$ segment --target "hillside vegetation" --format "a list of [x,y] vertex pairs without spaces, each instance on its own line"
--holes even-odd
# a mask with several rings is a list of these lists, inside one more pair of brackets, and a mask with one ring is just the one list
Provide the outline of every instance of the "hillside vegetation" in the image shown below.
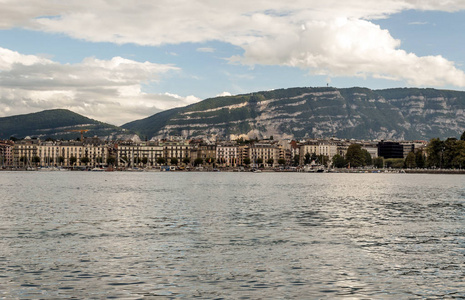
[[5,139],[11,137],[22,138],[26,136],[45,138],[65,139],[81,137],[79,133],[69,130],[88,129],[86,136],[97,136],[107,139],[126,139],[136,132],[142,139],[163,138],[171,136],[180,136],[186,138],[199,138],[203,137],[233,139],[240,137],[249,138],[264,138],[272,136],[277,139],[288,138],[314,138],[335,136],[340,138],[408,140],[457,137],[465,130],[465,92],[433,89],[404,88],[380,90],[373,90],[358,87],[343,89],[322,87],[318,88],[290,88],[224,97],[211,98],[189,106],[167,110],[144,119],[131,122],[119,127],[100,122],[63,109],[49,110],[37,113],[0,118],[0,138]]
[[224,138],[246,137],[306,138],[336,136],[342,138],[373,139],[429,139],[435,137],[445,138],[460,135],[465,128],[465,92],[430,89],[404,88],[381,90],[372,90],[365,88],[338,89],[334,88],[290,88],[233,96],[212,98],[183,108],[178,108],[157,114],[144,119],[124,124],[123,128],[135,131],[142,136],[160,138],[174,135],[189,138],[193,137],[214,136]]
[[76,130],[87,129],[86,136],[96,136],[110,138],[124,133],[126,131],[118,127],[97,121],[83,116],[65,109],[55,109],[53,110],[48,110],[36,113],[26,114],[0,118],[0,139],[7,139],[11,137],[19,138],[23,138],[27,136],[34,137],[38,137],[42,139],[50,138],[59,139],[73,139],[80,138],[80,133],[71,131]]

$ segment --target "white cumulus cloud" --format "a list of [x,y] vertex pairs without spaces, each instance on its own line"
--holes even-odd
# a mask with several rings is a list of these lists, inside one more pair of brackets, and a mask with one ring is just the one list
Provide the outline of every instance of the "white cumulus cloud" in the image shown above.
[[233,95],[229,92],[223,92],[215,96],[218,97],[222,97],[231,96]]
[[[241,47],[245,55],[231,59],[237,62],[250,65],[259,64],[293,66],[306,69],[316,74],[390,78],[420,85],[446,85],[465,86],[462,71],[456,68],[454,64],[440,56],[422,57],[403,51],[400,43],[387,31],[374,24],[371,20],[388,17],[392,14],[407,10],[437,10],[451,12],[465,9],[465,0],[380,0],[376,1],[356,0],[341,1],[337,0],[318,1],[298,0],[293,1],[277,0],[258,0],[251,3],[245,0],[225,1],[203,0],[140,0],[135,4],[129,1],[81,0],[55,1],[50,5],[49,1],[3,0],[0,12],[0,28],[21,27],[34,30],[65,34],[75,38],[98,42],[127,43],[156,46],[166,44],[191,43],[217,40]],[[199,48],[198,51],[214,51],[210,48]],[[441,70],[437,72],[419,73],[430,70]]]
[[119,57],[115,57],[110,60],[102,60],[94,58],[87,58],[77,64],[62,64],[46,59],[31,55],[25,55],[0,47],[0,116],[5,116],[13,112],[17,114],[56,108],[66,108],[89,117],[119,125],[163,110],[196,102],[201,99],[190,96],[184,98],[178,95],[158,94],[149,94],[142,91],[142,84],[156,81],[167,72],[175,72],[180,69],[171,65],[165,65],[148,62],[139,62]]

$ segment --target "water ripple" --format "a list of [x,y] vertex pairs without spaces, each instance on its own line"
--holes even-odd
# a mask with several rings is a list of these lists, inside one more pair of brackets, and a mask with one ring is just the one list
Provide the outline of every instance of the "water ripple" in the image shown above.
[[0,172],[0,180],[5,196],[0,202],[0,298],[43,299],[84,298],[88,299],[195,298],[205,299],[326,298],[373,298],[380,299],[419,298],[436,299],[465,297],[465,200],[462,176],[452,176],[392,174],[342,174],[148,173],[125,173],[49,172]]

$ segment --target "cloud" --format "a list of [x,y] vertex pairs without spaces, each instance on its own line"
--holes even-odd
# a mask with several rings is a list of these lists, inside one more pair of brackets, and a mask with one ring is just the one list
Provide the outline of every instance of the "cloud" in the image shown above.
[[222,97],[231,96],[233,95],[229,92],[223,92],[215,96],[218,97]]
[[232,61],[239,62],[244,64],[283,65],[308,69],[313,74],[332,76],[350,76],[382,78],[393,80],[406,80],[410,85],[425,86],[441,86],[447,84],[458,86],[465,86],[465,74],[454,66],[454,63],[447,60],[440,56],[431,56],[419,57],[412,53],[399,49],[400,41],[393,38],[387,30],[383,30],[377,25],[365,20],[341,19],[336,20],[312,22],[305,23],[305,30],[299,29],[290,30],[285,34],[262,38],[244,46],[245,52],[243,56],[233,57]]
[[336,0],[319,1],[297,0],[291,2],[282,0],[257,0],[252,7],[250,1],[240,0],[221,2],[210,0],[139,0],[136,5],[127,1],[119,1],[117,5],[113,1],[95,0],[71,0],[47,5],[46,1],[4,0],[0,16],[0,28],[6,29],[16,27],[63,34],[79,39],[96,42],[109,42],[119,44],[131,43],[155,46],[170,44],[207,42],[215,40],[241,47],[244,51],[243,55],[231,58],[232,62],[253,66],[257,64],[291,66],[309,70],[313,74],[322,74],[330,76],[353,76],[383,78],[403,81],[418,85],[446,85],[465,86],[464,73],[455,67],[454,63],[439,56],[420,56],[402,51],[400,42],[387,31],[374,24],[372,20],[387,17],[405,10],[435,10],[451,12],[465,9],[465,0],[381,0],[377,1],[351,0],[344,1]]
[[158,81],[163,74],[180,71],[177,67],[170,65],[165,65],[148,62],[139,62],[119,57],[115,57],[110,60],[101,60],[94,58],[87,58],[77,64],[60,64],[51,60],[31,55],[25,55],[0,47],[0,116],[6,116],[12,112],[16,114],[55,108],[66,108],[89,117],[118,125],[136,119],[164,110],[193,103],[201,100],[192,96],[184,97],[168,94],[149,94],[142,91],[142,84]]
[[409,22],[408,25],[426,25],[429,23],[427,22],[421,22],[417,21],[415,22]]

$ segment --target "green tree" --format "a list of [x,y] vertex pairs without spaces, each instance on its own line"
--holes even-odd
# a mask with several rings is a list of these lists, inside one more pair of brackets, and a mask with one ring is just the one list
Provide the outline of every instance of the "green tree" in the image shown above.
[[38,156],[33,156],[32,158],[32,162],[37,165],[38,164],[40,163],[40,157]]
[[183,163],[186,165],[188,165],[190,162],[191,161],[189,157],[185,157],[184,159],[183,157]]
[[443,162],[444,142],[442,141],[438,138],[435,138],[431,139],[427,147],[427,166],[430,167],[442,167]]
[[404,164],[404,159],[402,158],[391,158],[389,159],[385,159],[385,161],[386,167],[391,168],[403,168]]
[[167,162],[166,161],[163,157],[158,157],[156,161],[158,163],[156,164],[163,165]]
[[179,161],[178,162],[178,158],[174,157],[173,157],[169,159],[171,160],[170,161],[171,165],[177,165]]
[[329,159],[329,157],[324,155],[319,155],[316,160],[316,162],[317,162],[322,165],[326,165],[328,163]]
[[362,149],[362,151],[364,155],[364,165],[369,166],[373,165],[372,158],[371,154],[365,149]]
[[142,164],[145,165],[148,163],[148,158],[147,157],[143,157],[141,160]]
[[65,161],[65,158],[63,156],[59,156],[58,158],[58,162],[61,166]]
[[80,162],[86,165],[88,164],[90,160],[89,157],[85,156],[80,158]]
[[333,156],[332,161],[334,167],[337,168],[344,168],[347,164],[345,159],[341,155],[337,154]]
[[442,158],[443,163],[443,167],[448,168],[461,168],[465,157],[465,141],[454,139],[456,138],[449,138],[444,141],[443,153]]
[[313,161],[317,161],[318,158],[315,152],[313,152],[310,159],[312,160],[309,162]]
[[243,163],[247,166],[249,166],[251,162],[250,158],[244,158]]
[[304,157],[304,165],[306,165],[310,164],[311,160],[311,154],[307,152]]
[[408,168],[414,168],[418,165],[416,165],[415,156],[414,152],[410,152],[407,156],[404,161],[404,166]]
[[464,165],[465,167],[465,141],[459,140],[458,139],[455,143],[453,151],[453,156],[450,162],[450,167],[455,168],[459,168],[461,169]]
[[299,166],[300,162],[300,155],[296,155],[294,156],[293,165],[295,166]]
[[272,158],[269,159],[265,162],[269,165],[273,165],[274,161],[274,159]]
[[361,145],[355,144],[351,144],[348,148],[346,155],[346,160],[350,167],[361,167],[365,165],[365,154],[362,150]]
[[426,158],[423,152],[424,151],[417,151],[415,154],[415,162],[417,167],[420,168],[424,168],[426,164]]
[[201,158],[199,157],[195,159],[194,162],[194,166],[198,166],[203,164],[204,162],[205,161]]
[[278,158],[278,164],[282,166],[286,164],[286,160],[284,158],[280,158],[279,160]]
[[70,165],[73,166],[74,166],[77,161],[77,158],[75,156],[71,156],[69,159]]
[[257,158],[256,161],[256,163],[260,165],[261,164],[263,163],[263,159],[261,158]]
[[375,168],[384,168],[384,158],[382,157],[377,157],[373,159],[373,164]]
[[461,141],[465,141],[465,131],[464,131],[461,136],[460,139]]

